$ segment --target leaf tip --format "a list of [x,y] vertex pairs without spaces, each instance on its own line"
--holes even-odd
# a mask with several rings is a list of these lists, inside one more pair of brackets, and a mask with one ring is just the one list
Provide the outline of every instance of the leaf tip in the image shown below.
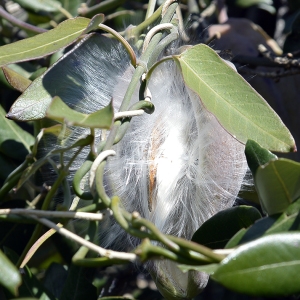
[[14,120],[14,115],[9,111],[5,116],[6,118],[10,120]]

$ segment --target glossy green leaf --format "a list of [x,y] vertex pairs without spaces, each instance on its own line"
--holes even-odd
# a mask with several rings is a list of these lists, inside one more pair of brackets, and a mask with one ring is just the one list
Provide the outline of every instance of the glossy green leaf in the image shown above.
[[294,201],[300,196],[300,163],[295,162],[287,159],[278,159],[258,168],[257,172],[254,179],[256,188],[261,202],[266,212],[270,215],[282,212]]
[[258,167],[267,163],[272,160],[278,160],[277,156],[272,153],[268,150],[261,147],[259,144],[252,140],[248,140],[246,144],[245,151],[245,153],[248,165],[254,177],[255,175]]
[[250,206],[237,206],[219,212],[202,224],[202,226],[193,234],[192,241],[193,241],[206,246],[213,249],[217,249],[224,248],[228,241],[242,228],[247,228],[253,224],[257,220],[261,218],[259,211],[255,208]]
[[225,246],[224,248],[226,249],[233,248],[240,244],[241,244],[241,240],[247,231],[247,229],[243,228],[239,230],[228,242]]
[[295,294],[300,292],[300,279],[299,275],[300,269],[300,233],[286,233],[284,234],[276,234],[264,237],[249,243],[242,245],[222,261],[220,266],[212,276],[212,278],[228,288],[237,292],[257,296],[283,296]]
[[280,214],[276,215],[275,215],[263,218],[257,221],[254,225],[247,229],[247,230],[243,235],[238,243],[239,244],[241,244],[252,241],[258,238],[263,236],[266,232],[269,229],[274,225],[280,216]]
[[217,269],[220,265],[218,264],[211,264],[207,265],[198,266],[192,265],[178,265],[178,268],[185,273],[191,270],[202,272],[204,272],[208,274],[213,274]]
[[277,233],[300,230],[299,214],[300,208],[300,198],[298,200],[292,203],[282,214],[278,214],[267,217],[257,221],[254,225],[249,228],[241,238],[234,246],[247,242],[251,241],[260,237],[266,235]]
[[200,44],[190,48],[174,58],[181,69],[184,79],[188,87],[198,94],[205,107],[213,114],[214,114],[222,126],[231,134],[244,144],[248,139],[252,139],[264,147],[270,150],[283,152],[294,151],[296,150],[295,142],[289,131],[277,115],[260,95],[235,71],[230,67],[209,47],[203,44]]
[[70,108],[58,97],[54,97],[54,98],[47,111],[46,116],[51,119],[70,125],[92,128],[101,128],[110,129],[113,121],[113,109],[112,102],[106,107],[89,115],[78,112]]
[[21,75],[15,71],[7,67],[2,67],[3,72],[6,78],[10,85],[20,92],[24,92],[28,87],[31,83],[31,80]]
[[18,293],[18,289],[21,284],[22,280],[21,276],[18,270],[13,264],[5,255],[0,249],[0,268],[1,272],[0,281],[0,285],[1,285],[8,289],[12,294],[16,296]]
[[0,66],[6,65],[14,62],[18,62],[28,60],[45,56],[50,54],[64,47],[66,47],[75,41],[85,30],[89,24],[90,20],[86,18],[78,17],[76,18],[67,20],[61,23],[55,28],[44,33],[10,44],[0,47]]
[[0,107],[0,152],[1,152],[9,157],[14,158],[19,160],[23,160],[30,151],[30,146],[34,145],[34,137],[30,134],[19,127],[14,121],[6,119],[5,116],[6,113],[2,107]]
[[59,1],[53,0],[15,0],[14,2],[18,3],[20,6],[26,9],[29,9],[36,12],[44,11],[45,12],[56,12],[60,10],[61,4]]

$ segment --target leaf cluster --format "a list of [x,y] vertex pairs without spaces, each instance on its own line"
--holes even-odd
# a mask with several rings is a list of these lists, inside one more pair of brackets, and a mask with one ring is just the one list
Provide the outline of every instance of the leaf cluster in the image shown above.
[[[186,49],[180,54],[160,60],[159,55],[154,49],[165,47],[178,37],[178,26],[174,17],[177,3],[171,3],[167,8],[163,5],[156,10],[148,8],[148,17],[138,26],[122,34],[101,23],[111,20],[98,12],[109,12],[122,5],[122,1],[106,1],[86,7],[79,1],[44,1],[40,2],[17,0],[18,4],[27,12],[34,28],[25,24],[19,27],[36,34],[42,28],[48,28],[52,22],[60,23],[55,28],[23,40],[0,47],[0,64],[10,85],[23,94],[14,102],[7,116],[11,119],[33,123],[32,135],[12,121],[5,118],[5,110],[1,108],[0,160],[3,167],[2,176],[0,220],[2,229],[0,257],[1,271],[0,284],[6,297],[30,297],[34,299],[68,299],[72,297],[96,299],[103,284],[96,283],[95,268],[163,258],[175,261],[183,271],[199,270],[211,274],[211,278],[234,291],[256,296],[285,296],[299,293],[299,203],[300,192],[299,188],[300,168],[298,163],[285,159],[280,159],[269,151],[286,152],[297,150],[293,137],[277,115],[264,100],[245,80],[214,51],[206,45],[200,44]],[[195,233],[191,241],[163,234],[150,222],[138,214],[125,211],[120,205],[118,196],[110,198],[106,193],[103,182],[104,170],[107,157],[115,154],[111,147],[120,141],[125,133],[131,118],[144,113],[153,113],[154,107],[148,98],[148,86],[153,70],[167,59],[175,60],[187,86],[200,97],[205,107],[234,138],[246,145],[245,152],[254,180],[257,197],[261,206],[261,212],[252,206],[237,206],[217,214],[202,225]],[[91,31],[102,29],[111,38],[117,38],[127,50],[135,70],[119,113],[113,113],[113,102],[90,115],[76,111],[69,106],[56,93],[56,87],[47,87],[47,81],[55,76],[58,82],[69,76],[79,93],[84,87],[64,64],[67,56],[76,53],[78,46],[98,39]],[[108,208],[125,232],[142,240],[141,244],[130,253],[108,250],[97,246],[97,228]],[[67,272],[60,264],[49,267],[42,284],[27,264],[38,248],[43,246],[55,232],[69,239],[56,237],[55,245],[66,249],[47,253],[49,262],[55,260],[68,266]],[[90,133],[67,146],[53,149],[41,157],[38,152],[45,137],[51,135],[61,141],[68,139],[70,126],[88,128]],[[90,148],[90,154],[74,176],[72,192],[68,179],[69,168],[83,148]],[[51,54],[46,73],[42,61],[36,69],[26,74],[16,67],[19,62],[44,58]],[[45,186],[40,179],[40,172],[50,164],[57,176],[51,187]],[[73,233],[71,218],[87,219],[88,229],[84,237]],[[139,60],[149,62],[146,67],[139,63],[133,50],[126,40],[126,35],[135,37],[136,47],[144,50]],[[10,238],[20,223],[22,228],[19,235],[29,232],[21,246]],[[109,130],[108,137],[99,143],[95,139],[96,129]],[[72,44],[76,44],[62,60],[50,66],[57,58],[57,54]],[[129,107],[132,94],[140,82],[140,101]],[[65,283],[56,291],[46,280],[53,280],[54,274]],[[146,34],[149,24],[158,23],[157,31],[147,40],[142,33]],[[63,193],[63,205],[53,205],[57,193]],[[88,188],[83,190],[81,184],[89,173]],[[78,206],[77,199],[89,200],[83,208]],[[65,153],[71,150],[73,154],[69,160],[65,160]],[[69,18],[78,14],[82,17]],[[61,22],[66,17],[70,19]]]

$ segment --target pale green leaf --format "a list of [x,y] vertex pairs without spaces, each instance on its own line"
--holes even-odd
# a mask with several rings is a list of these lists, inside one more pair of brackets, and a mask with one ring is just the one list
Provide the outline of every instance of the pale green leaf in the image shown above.
[[300,197],[300,163],[295,162],[287,159],[282,158],[271,162],[263,166],[259,167],[254,178],[255,182],[256,189],[263,206],[267,213],[270,215],[282,212],[294,201]]
[[12,294],[16,296],[18,293],[18,289],[21,284],[22,280],[21,276],[18,270],[13,264],[5,255],[0,249],[0,274],[1,272],[0,281],[0,285],[1,285],[8,289]]
[[270,150],[283,152],[294,151],[296,148],[294,140],[290,133],[278,116],[266,102],[241,76],[230,67],[209,47],[203,44],[200,44],[190,48],[174,58],[182,70],[183,77],[188,87],[198,94],[205,107],[213,114],[214,114],[222,126],[231,134],[244,144],[248,139],[252,139],[261,145],[261,146]]
[[51,119],[70,125],[85,127],[92,128],[101,128],[110,129],[113,121],[113,111],[112,102],[107,106],[102,109],[95,112],[91,114],[84,114],[76,111],[67,106],[59,97],[54,97],[47,111],[46,116]]
[[8,112],[7,117],[8,118],[15,120],[23,121],[34,120],[40,119],[45,117],[45,113],[50,104],[52,100],[52,96],[47,92],[42,83],[42,77],[39,77],[33,81],[29,87],[23,93],[13,104]]
[[[71,103],[81,95],[83,90],[88,90],[86,94],[94,99],[98,99],[98,91],[95,91],[97,74],[100,65],[91,60],[101,54],[99,47],[103,43],[102,39],[96,36],[90,35],[90,38],[82,40],[74,50],[70,51],[40,77],[34,80],[30,86],[24,92],[13,104],[7,116],[8,118],[16,120],[25,121],[41,119],[45,117],[46,111],[50,104],[54,96],[59,96],[67,103]],[[103,20],[104,16],[100,14],[93,17],[83,33],[96,29]],[[78,61],[77,65],[81,65],[81,69],[77,71],[74,67],[74,63],[73,58],[78,55]],[[89,80],[81,75],[89,71],[88,76]],[[90,66],[94,66],[94,71]],[[70,92],[75,89],[75,92]],[[84,102],[84,99],[79,100]]]
[[53,0],[15,0],[14,2],[18,3],[20,6],[26,9],[29,9],[36,12],[42,11],[47,12],[56,12],[60,10],[61,4],[59,1]]
[[241,293],[256,296],[286,296],[300,293],[300,279],[299,275],[300,269],[300,233],[286,233],[284,234],[276,234],[264,237],[243,245],[238,248],[223,260],[220,266],[211,277],[229,289]]
[[17,90],[21,92],[24,92],[28,87],[31,83],[31,80],[23,76],[17,72],[7,67],[2,67],[3,72],[7,80],[10,84],[13,87]]
[[60,49],[69,45],[77,39],[85,30],[88,25],[89,25],[90,19],[79,17],[67,20],[61,23],[55,28],[44,33],[39,34],[33,37],[29,38],[7,45],[0,47],[0,66],[6,65],[14,62],[18,62],[28,60],[45,56],[50,54]]

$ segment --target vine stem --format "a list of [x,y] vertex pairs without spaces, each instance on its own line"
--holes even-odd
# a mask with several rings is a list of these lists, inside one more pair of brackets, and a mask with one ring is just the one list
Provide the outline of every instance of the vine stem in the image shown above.
[[146,20],[153,15],[155,8],[156,4],[156,0],[149,0],[148,3],[147,11],[146,13],[145,20]]
[[122,35],[113,29],[106,25],[101,23],[101,24],[98,25],[99,29],[103,30],[111,34],[121,42],[127,51],[130,57],[131,63],[135,68],[137,64],[137,61],[136,56],[134,51],[130,45],[127,41],[127,40],[122,37]]
[[174,25],[170,23],[162,23],[164,24],[160,24],[152,28],[147,34],[144,40],[144,42],[142,52],[145,52],[146,48],[148,47],[149,43],[152,38],[156,33],[161,31],[162,30],[171,30],[173,27],[174,29]]

